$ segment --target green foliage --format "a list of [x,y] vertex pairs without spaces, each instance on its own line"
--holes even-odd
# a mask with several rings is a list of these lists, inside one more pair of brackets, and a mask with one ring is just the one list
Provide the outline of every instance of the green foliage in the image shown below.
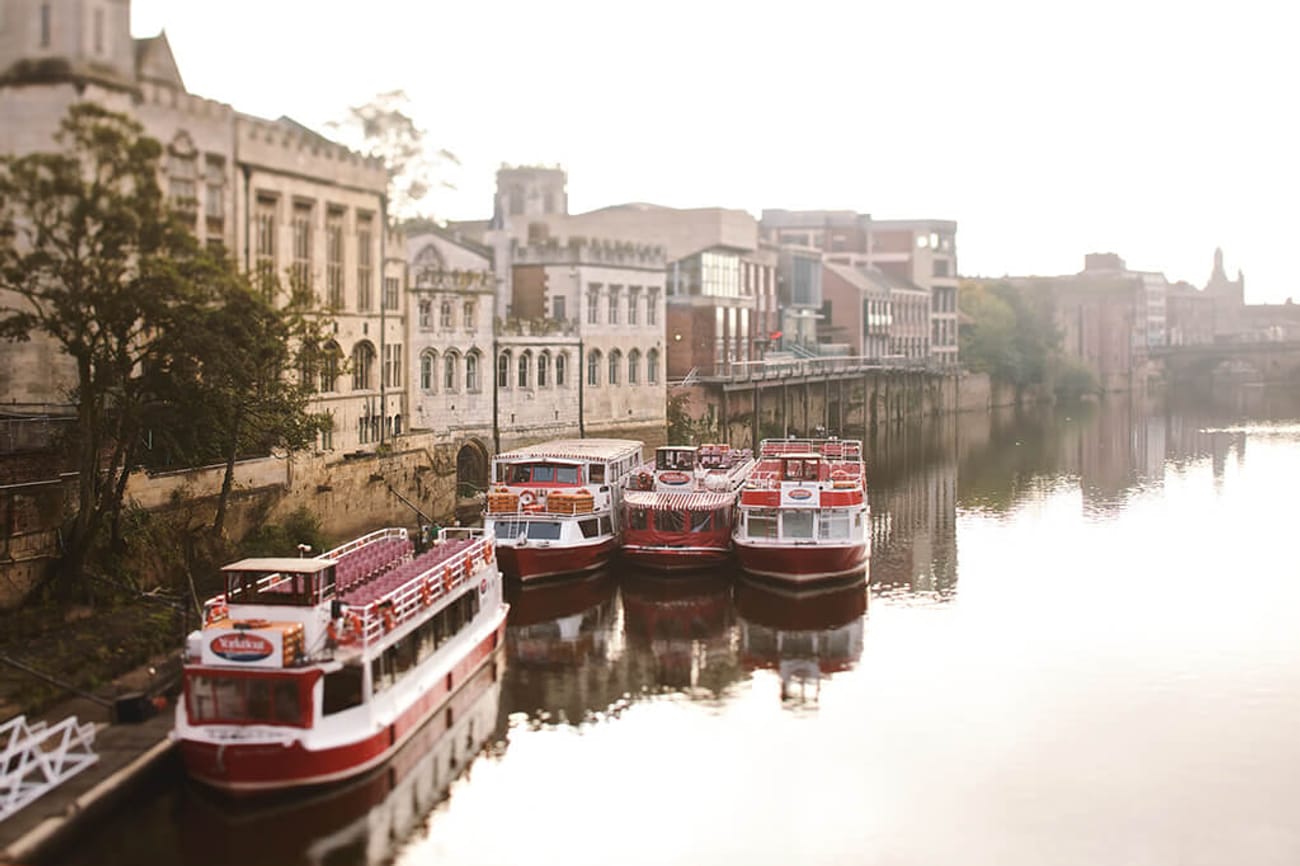
[[1052,307],[1046,299],[1026,296],[1023,291],[1005,282],[987,284],[968,281],[960,286],[959,304],[963,319],[959,331],[959,354],[965,367],[971,371],[987,373],[994,380],[1017,387],[1045,383],[1051,361],[1059,345],[1059,335],[1055,328]]
[[[459,165],[459,159],[449,150],[432,148],[427,141],[427,132],[418,126],[410,114],[410,99],[402,89],[379,94],[363,105],[350,107],[344,120],[329,124],[332,131],[343,136],[349,144],[384,162],[389,174],[390,213],[399,218],[415,218],[421,216],[420,206],[435,184],[435,179],[445,165]],[[445,188],[455,188],[449,183],[442,180],[435,185]]]
[[303,505],[285,517],[281,524],[262,522],[245,538],[241,545],[244,556],[297,556],[299,544],[311,545],[313,555],[328,550],[328,542],[322,531],[320,522],[316,515]]
[[129,471],[169,368],[168,335],[205,296],[205,253],[168,205],[158,183],[161,148],[134,120],[88,103],[73,104],[54,139],[60,151],[0,157],[0,288],[18,295],[21,302],[0,311],[0,338],[23,341],[37,334],[54,341],[74,363],[77,380],[71,396],[78,413],[74,446],[79,483],[77,509],[66,536],[64,574],[77,579],[108,517],[116,523]]
[[1100,392],[1098,381],[1092,370],[1075,360],[1067,359],[1062,362],[1055,375],[1054,390],[1058,400],[1072,402],[1096,395]]

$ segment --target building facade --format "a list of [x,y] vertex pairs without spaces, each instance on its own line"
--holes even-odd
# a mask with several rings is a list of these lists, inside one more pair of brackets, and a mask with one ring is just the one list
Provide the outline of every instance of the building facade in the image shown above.
[[[332,321],[334,357],[341,359],[321,374],[315,408],[332,416],[334,429],[321,437],[322,450],[348,450],[368,446],[402,430],[405,416],[404,260],[384,231],[387,176],[381,163],[360,156],[284,117],[271,121],[236,112],[229,106],[188,93],[165,36],[136,40],[130,36],[130,0],[89,3],[78,0],[5,0],[0,50],[0,152],[21,154],[54,149],[53,135],[72,104],[86,100],[134,118],[163,145],[163,186],[202,242],[223,248],[263,285],[311,290]],[[0,345],[0,397],[15,403],[63,403],[73,379],[69,362],[48,342],[35,338],[30,343]]]

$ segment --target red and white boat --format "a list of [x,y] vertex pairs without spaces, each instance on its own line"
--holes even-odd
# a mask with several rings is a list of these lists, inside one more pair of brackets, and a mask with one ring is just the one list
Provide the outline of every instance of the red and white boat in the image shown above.
[[551,441],[498,454],[493,460],[493,485],[488,494],[484,522],[485,531],[496,538],[501,570],[509,578],[527,581],[593,571],[607,564],[619,546],[620,526],[619,506],[624,478],[642,463],[642,443],[634,440],[612,439],[573,439]]
[[860,441],[829,439],[779,439],[762,441],[757,464],[740,492],[734,544],[740,566],[751,575],[799,584],[847,578],[864,573],[868,562],[868,528],[865,474]]
[[348,778],[380,765],[420,730],[503,644],[507,611],[491,538],[477,529],[443,529],[431,548],[417,553],[404,529],[385,529],[366,535],[314,559],[260,558],[242,560],[224,568],[225,592],[205,604],[205,625],[187,638],[183,700],[178,703],[174,732],[188,773],[197,780],[231,794],[242,795],[330,783]]
[[624,519],[621,552],[623,558],[644,569],[660,571],[684,571],[718,566],[730,557],[734,506],[739,490],[756,463],[748,451],[732,449],[727,445],[705,445],[697,446],[664,446],[656,449],[655,459],[628,476],[622,509]]

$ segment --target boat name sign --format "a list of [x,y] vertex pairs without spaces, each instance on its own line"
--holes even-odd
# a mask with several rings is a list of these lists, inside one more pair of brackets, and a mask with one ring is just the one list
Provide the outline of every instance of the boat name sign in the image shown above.
[[281,667],[282,651],[282,633],[277,630],[268,630],[262,634],[245,631],[226,632],[215,637],[205,644],[202,651],[202,663],[207,664],[223,664],[236,663],[242,665],[257,667]]

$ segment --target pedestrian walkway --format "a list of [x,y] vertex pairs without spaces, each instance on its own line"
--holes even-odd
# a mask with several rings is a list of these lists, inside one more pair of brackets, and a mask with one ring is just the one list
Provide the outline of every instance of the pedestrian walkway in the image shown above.
[[100,725],[95,735],[94,750],[99,757],[98,761],[0,823],[0,863],[9,864],[27,863],[67,838],[66,834],[77,824],[106,809],[150,767],[164,759],[173,747],[169,734],[173,725],[172,713],[170,708],[139,724]]

